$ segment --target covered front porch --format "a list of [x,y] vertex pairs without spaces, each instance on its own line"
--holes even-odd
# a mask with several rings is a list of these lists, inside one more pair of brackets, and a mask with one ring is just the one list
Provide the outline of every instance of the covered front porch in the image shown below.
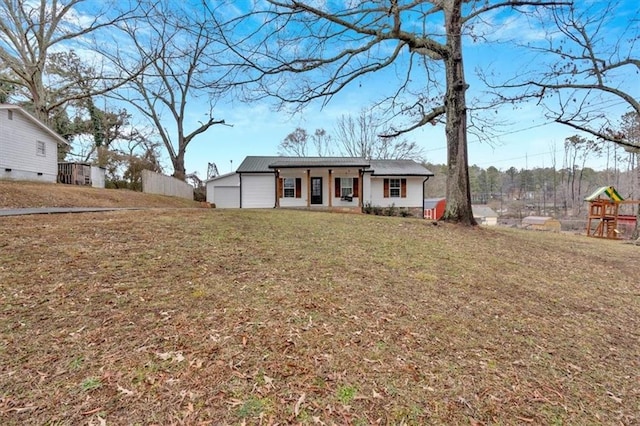
[[342,158],[320,158],[298,159],[285,158],[268,165],[275,171],[275,208],[301,208],[317,210],[361,211],[363,206],[363,170],[369,165],[364,159]]

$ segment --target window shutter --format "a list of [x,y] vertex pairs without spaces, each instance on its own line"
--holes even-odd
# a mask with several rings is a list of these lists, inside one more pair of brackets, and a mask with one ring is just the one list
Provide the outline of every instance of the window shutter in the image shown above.
[[359,197],[359,178],[353,178],[353,197]]
[[384,179],[383,189],[384,193],[384,195],[383,193],[384,198],[389,198],[389,179]]
[[282,178],[278,178],[278,182],[277,195],[278,198],[282,198],[283,197],[283,193],[284,179]]
[[402,179],[401,180],[401,198],[406,198],[407,196],[407,183],[405,178],[404,178]]
[[341,178],[337,177],[335,179],[335,196],[336,198],[340,198],[341,196]]
[[301,178],[296,178],[295,183],[296,187],[295,188],[296,194],[295,192],[295,197],[297,198],[301,198],[301,193],[302,185]]

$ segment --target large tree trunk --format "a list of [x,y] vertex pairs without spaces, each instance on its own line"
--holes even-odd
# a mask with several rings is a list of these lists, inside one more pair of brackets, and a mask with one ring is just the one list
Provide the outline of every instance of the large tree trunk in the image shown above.
[[461,34],[461,0],[452,0],[445,9],[448,55],[445,59],[445,67],[447,83],[447,89],[445,102],[446,114],[446,131],[448,160],[446,192],[446,208],[442,220],[469,225],[477,225],[472,213],[469,180],[467,142],[467,112],[465,96],[467,88],[464,73],[463,64]]
[[174,177],[183,181],[184,181],[186,176],[185,161],[184,157],[185,155],[185,151],[181,149],[176,156],[172,159],[174,171],[173,176]]
[[49,115],[47,107],[46,91],[42,82],[41,72],[37,71],[33,76],[29,86],[29,90],[32,98],[33,106],[33,113],[39,120],[48,125],[49,125]]
[[[635,152],[636,162],[636,191],[634,191],[634,197],[636,200],[640,200],[640,149]],[[637,210],[636,211],[636,225],[634,230],[632,234],[632,239],[640,239],[640,203],[636,205]]]

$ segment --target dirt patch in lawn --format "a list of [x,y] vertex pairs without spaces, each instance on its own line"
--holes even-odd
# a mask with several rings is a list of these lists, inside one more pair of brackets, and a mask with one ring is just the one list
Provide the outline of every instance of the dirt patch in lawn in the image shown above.
[[192,200],[181,198],[150,194],[121,189],[105,189],[71,185],[25,181],[0,180],[0,208],[27,208],[50,207],[198,207],[202,205]]
[[640,420],[640,254],[636,246],[578,236],[499,229],[476,229],[432,225],[422,220],[294,211],[164,210],[0,219],[0,423],[5,424],[176,424],[638,424]]

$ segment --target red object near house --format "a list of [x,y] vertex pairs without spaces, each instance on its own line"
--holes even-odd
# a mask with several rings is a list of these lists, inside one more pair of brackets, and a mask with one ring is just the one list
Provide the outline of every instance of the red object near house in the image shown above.
[[424,199],[424,218],[432,220],[439,220],[443,216],[446,206],[446,198],[430,198],[428,199]]

